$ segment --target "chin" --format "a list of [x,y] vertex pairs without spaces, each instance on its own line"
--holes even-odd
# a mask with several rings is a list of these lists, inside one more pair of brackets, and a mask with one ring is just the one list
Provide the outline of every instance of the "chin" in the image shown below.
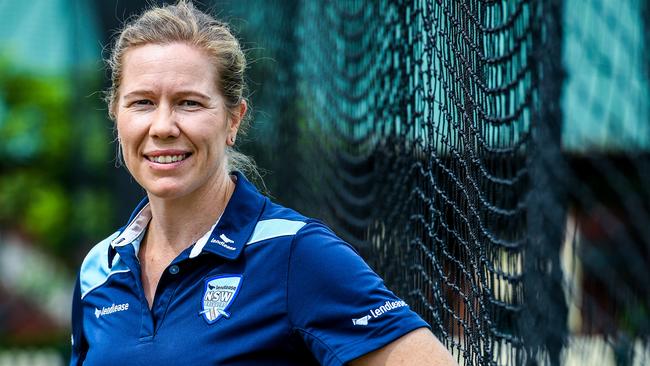
[[148,195],[148,196],[153,197],[160,199],[171,200],[177,199],[182,197],[184,195],[171,191],[158,192],[152,191],[147,191]]
[[144,187],[148,195],[163,199],[174,199],[182,197],[187,194],[185,187],[180,187],[177,185],[164,184],[166,185],[157,184]]

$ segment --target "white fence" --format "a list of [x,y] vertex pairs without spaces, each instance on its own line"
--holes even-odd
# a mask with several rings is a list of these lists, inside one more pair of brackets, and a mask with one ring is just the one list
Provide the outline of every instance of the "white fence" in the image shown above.
[[65,362],[61,355],[56,350],[50,349],[0,349],[0,366],[64,366]]

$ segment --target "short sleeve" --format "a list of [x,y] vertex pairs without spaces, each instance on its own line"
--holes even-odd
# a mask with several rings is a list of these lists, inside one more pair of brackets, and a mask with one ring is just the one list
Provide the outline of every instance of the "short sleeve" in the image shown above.
[[428,325],[401,300],[385,287],[383,280],[375,274],[351,246],[340,239],[329,229],[320,223],[310,223],[297,233],[293,241],[289,263],[287,286],[287,297],[289,318],[295,331],[299,333],[314,356],[322,365],[343,365],[352,360],[382,347],[411,331]]
[[83,308],[80,287],[80,279],[77,278],[73,295],[72,312],[71,321],[72,319],[71,352],[71,356],[69,364],[71,366],[75,366],[82,365],[87,351],[88,347],[83,331]]

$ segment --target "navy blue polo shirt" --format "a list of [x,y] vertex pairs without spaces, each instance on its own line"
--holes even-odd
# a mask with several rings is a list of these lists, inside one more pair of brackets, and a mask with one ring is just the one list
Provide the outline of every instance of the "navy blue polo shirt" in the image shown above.
[[160,279],[151,309],[144,295],[137,252],[151,216],[148,204],[145,200],[137,208],[126,226],[95,246],[83,261],[76,286],[73,303],[73,341],[71,365],[243,365],[340,365],[380,348],[410,331],[428,325],[403,302],[392,293],[351,247],[320,222],[273,203],[259,192],[240,173],[236,173],[236,189],[223,214],[211,230],[172,261]]

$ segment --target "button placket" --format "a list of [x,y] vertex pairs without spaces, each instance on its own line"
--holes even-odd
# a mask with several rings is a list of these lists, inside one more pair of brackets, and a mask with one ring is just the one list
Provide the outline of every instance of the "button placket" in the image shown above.
[[167,269],[159,281],[156,295],[154,299],[154,303],[151,309],[151,314],[154,321],[154,332],[155,334],[164,320],[166,313],[176,289],[180,282],[180,277],[178,277],[181,269],[179,264],[172,264]]

